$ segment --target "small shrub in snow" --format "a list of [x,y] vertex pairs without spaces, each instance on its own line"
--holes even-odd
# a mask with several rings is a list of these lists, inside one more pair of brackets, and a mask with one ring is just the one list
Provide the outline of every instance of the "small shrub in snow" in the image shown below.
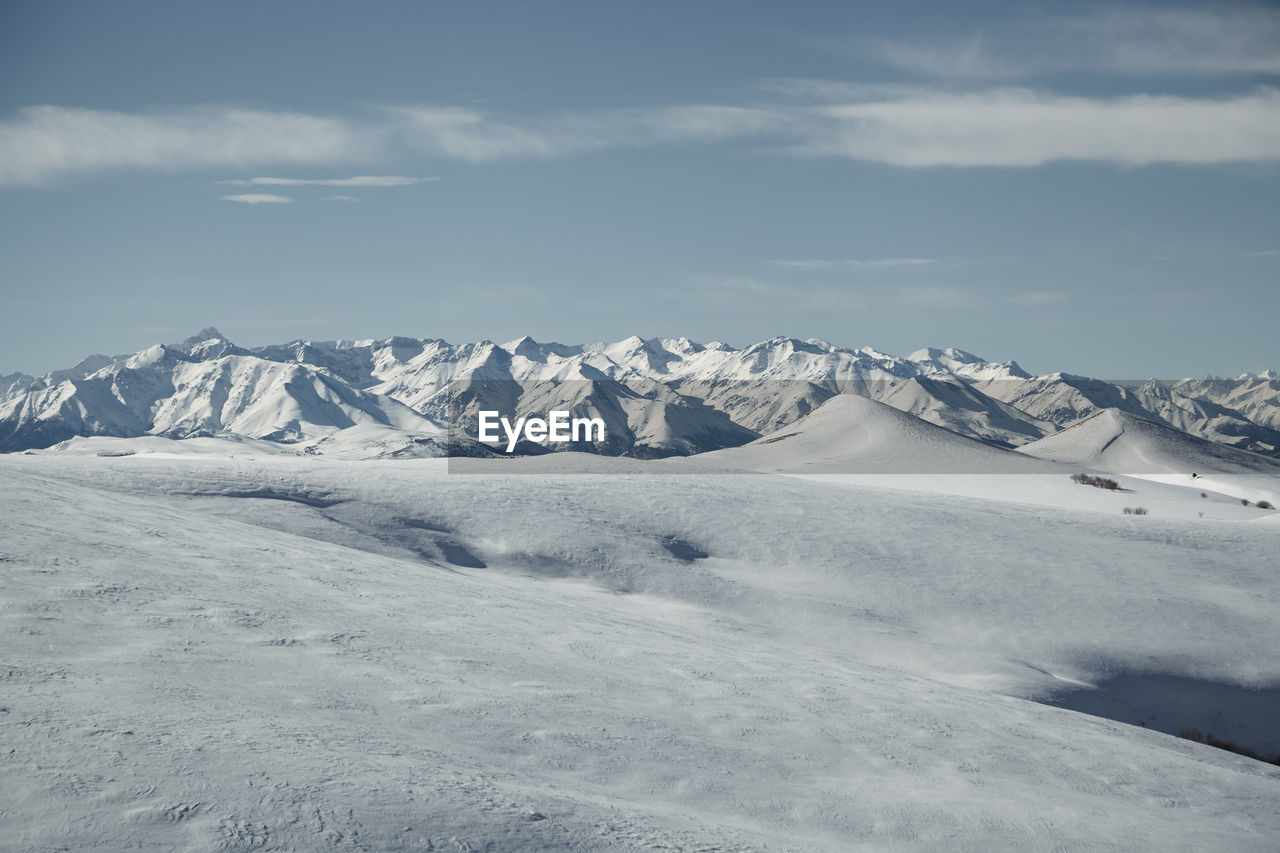
[[1207,498],[1207,493],[1205,492],[1201,492],[1200,495],[1201,498]]
[[1246,507],[1250,505],[1250,502],[1246,499],[1242,498],[1241,501],[1242,505]]
[[1120,488],[1118,482],[1112,479],[1095,476],[1084,473],[1073,474],[1071,479],[1078,484],[1088,485],[1109,490],[1116,490]]
[[1274,509],[1273,504],[1266,500],[1261,500],[1256,503],[1256,506],[1261,509]]
[[1144,516],[1148,514],[1148,510],[1143,507],[1125,507],[1122,512],[1127,515],[1142,515]]

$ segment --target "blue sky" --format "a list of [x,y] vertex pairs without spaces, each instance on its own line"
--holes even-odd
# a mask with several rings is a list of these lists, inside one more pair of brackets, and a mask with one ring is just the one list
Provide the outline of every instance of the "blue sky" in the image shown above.
[[585,341],[659,335],[746,344],[781,333],[905,354],[921,346],[958,346],[992,359],[1017,359],[1029,369],[1121,377],[1231,374],[1280,366],[1280,11],[1269,5],[1214,6],[987,3],[128,3],[10,3],[0,11],[0,373],[67,367],[89,352],[123,353],[215,325],[239,343],[392,336]]

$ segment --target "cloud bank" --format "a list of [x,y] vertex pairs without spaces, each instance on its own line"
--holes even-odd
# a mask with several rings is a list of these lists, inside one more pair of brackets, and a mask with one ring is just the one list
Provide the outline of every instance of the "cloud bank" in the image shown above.
[[221,181],[223,184],[243,186],[316,186],[339,187],[361,187],[372,188],[408,186],[426,182],[435,182],[441,179],[437,177],[410,177],[394,175],[382,176],[357,176],[346,178],[305,179],[273,177],[258,177]]
[[293,199],[287,196],[273,194],[257,193],[250,193],[248,194],[236,194],[221,196],[220,200],[252,205],[265,204],[291,204]]
[[799,153],[850,158],[907,167],[952,166],[1032,167],[1055,161],[1097,161],[1133,165],[1164,163],[1203,164],[1280,159],[1280,91],[1269,87],[1247,95],[1220,99],[1141,95],[1106,98],[1090,98],[1043,94],[1029,89],[996,89],[970,94],[924,93],[885,100],[825,105],[818,110],[825,123],[792,148]]
[[843,269],[865,270],[899,268],[916,268],[935,264],[937,259],[923,258],[881,258],[877,259],[846,259],[842,260],[820,259],[778,259],[767,262],[772,266],[784,269],[807,271]]
[[[123,169],[169,171],[275,165],[298,167],[376,162],[395,156],[480,164],[502,160],[544,159],[611,150],[681,145],[746,144],[759,151],[800,156],[843,158],[907,167],[1031,167],[1057,161],[1092,161],[1137,166],[1160,163],[1206,164],[1280,160],[1280,90],[1270,87],[1223,98],[1136,95],[1108,98],[1066,96],[1023,88],[992,88],[965,93],[926,88],[864,87],[809,81],[776,102],[745,106],[697,105],[567,113],[545,116],[498,116],[469,109],[420,106],[387,109],[359,119],[285,112],[192,108],[160,113],[129,113],[45,106],[24,108],[0,123],[0,187],[39,186],[67,177]],[[228,182],[244,186],[386,187],[435,180],[394,175],[360,175],[348,178],[257,177]]]

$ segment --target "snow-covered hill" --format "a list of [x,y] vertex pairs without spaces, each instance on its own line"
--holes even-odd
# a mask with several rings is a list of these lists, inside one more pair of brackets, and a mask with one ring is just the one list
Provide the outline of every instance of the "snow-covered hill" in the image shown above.
[[[1122,384],[1060,373],[1023,379],[997,379],[977,381],[974,386],[984,393],[1009,404],[1021,412],[1057,427],[1065,427],[1107,409],[1114,409],[1159,422],[1212,441],[1255,452],[1274,455],[1280,447],[1280,432],[1262,420],[1253,420],[1240,410],[1194,393],[1195,389],[1181,382],[1171,383],[1149,380],[1140,384]],[[1255,416],[1272,411],[1264,405],[1255,408]],[[1044,434],[1053,432],[1052,425]]]
[[1228,496],[1246,505],[1271,506],[1280,505],[1280,460],[1209,441],[1158,422],[1115,409],[1107,409],[1055,434],[1016,449],[1021,453],[1090,470],[1126,475],[1188,488],[1206,497]]
[[542,416],[555,407],[606,420],[608,440],[577,449],[644,457],[684,455],[744,444],[793,422],[836,395],[858,393],[964,436],[1006,449],[1030,443],[1105,409],[1116,408],[1222,444],[1265,454],[1280,454],[1280,382],[1267,376],[1242,379],[1229,388],[1218,382],[1119,384],[1064,374],[1031,376],[1014,362],[993,363],[957,349],[924,349],[904,359],[867,348],[844,348],[816,339],[775,338],[742,348],[678,338],[639,339],[573,346],[522,338],[500,345],[490,341],[454,345],[438,339],[395,338],[356,341],[302,342],[245,349],[209,327],[185,341],[114,358],[91,356],[74,367],[35,379],[14,373],[0,384],[0,452],[49,447],[75,436],[221,435],[289,442],[302,451],[362,456],[443,452],[449,426],[456,447],[464,447],[480,408],[493,406],[512,416]]
[[750,444],[706,454],[699,458],[711,464],[767,472],[815,474],[981,473],[986,474],[1043,473],[1056,470],[1054,466],[959,435],[880,402],[856,395],[837,395],[798,420]]
[[[503,475],[546,458],[484,460],[492,476],[449,476],[443,459],[351,464],[304,456],[216,454],[217,439],[132,441],[199,448],[193,455],[11,455],[0,458],[0,629],[5,637],[0,728],[4,848],[25,849],[417,850],[982,851],[1068,850],[1185,852],[1271,849],[1279,831],[1280,768],[1175,735],[1190,726],[1269,754],[1278,751],[1280,578],[1273,569],[1280,525],[1243,519],[1186,521],[930,494],[783,476],[627,476],[638,466],[693,466],[693,460],[638,461],[585,455],[601,474],[585,477]],[[838,426],[853,418],[884,453],[1004,453],[858,397],[838,397],[799,424],[803,433],[762,448],[859,449]],[[1063,489],[1095,501],[1114,497],[1057,475]],[[1122,500],[1149,501],[1143,484]]]
[[1161,423],[1139,417],[1117,409],[1107,409],[1077,423],[1063,431],[1018,448],[1021,453],[1043,459],[1085,466],[1108,472],[1131,474],[1261,474],[1280,477],[1280,461],[1202,439]]

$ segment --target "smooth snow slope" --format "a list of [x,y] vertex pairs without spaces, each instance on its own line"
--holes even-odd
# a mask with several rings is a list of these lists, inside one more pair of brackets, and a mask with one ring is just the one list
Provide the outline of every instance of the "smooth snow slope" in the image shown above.
[[[1145,729],[1027,701],[1037,695],[1075,706],[1074,692],[1156,674],[1229,702],[1248,688],[1280,685],[1280,578],[1270,569],[1280,525],[1169,522],[897,493],[770,476],[458,476],[436,460],[355,463],[273,456],[227,459],[47,455],[0,458],[0,628],[5,634],[0,795],[10,849],[93,849],[850,850],[1266,850],[1280,831],[1280,769],[1162,733],[1206,722],[1135,702]],[[1224,735],[1270,749],[1276,732],[1226,708]]]
[[1018,452],[1037,458],[1091,467],[1099,470],[1133,475],[1210,473],[1225,474],[1259,474],[1280,477],[1280,462],[1272,459],[1189,435],[1176,429],[1115,409],[1107,409],[1065,430],[1018,448]]
[[1043,473],[1058,470],[1053,464],[1036,461],[957,434],[887,405],[861,396],[847,394],[834,396],[808,415],[749,444],[700,455],[697,459],[710,464],[765,472],[814,474],[949,473]]

